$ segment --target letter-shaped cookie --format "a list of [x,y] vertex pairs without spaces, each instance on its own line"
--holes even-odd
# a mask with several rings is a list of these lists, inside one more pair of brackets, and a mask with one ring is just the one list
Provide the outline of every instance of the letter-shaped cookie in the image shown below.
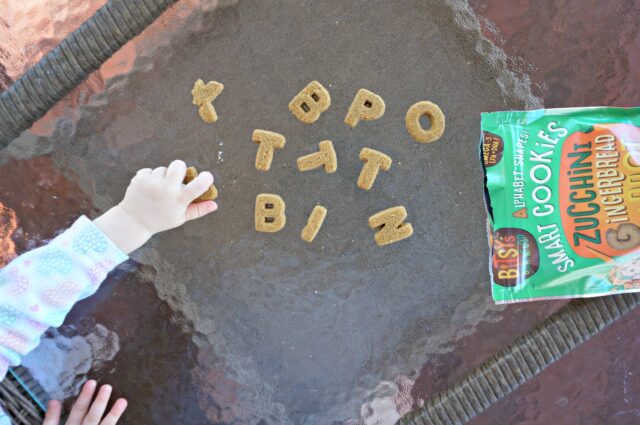
[[413,229],[411,223],[403,223],[407,216],[406,209],[402,206],[397,206],[380,212],[370,217],[368,222],[370,227],[378,230],[375,234],[375,240],[378,246],[390,244],[407,238],[413,234]]
[[327,213],[327,209],[320,205],[316,205],[312,211],[309,217],[306,225],[303,229],[301,233],[301,237],[305,242],[311,243],[314,239],[318,233],[322,225]]
[[[194,203],[199,202],[210,200],[215,200],[218,196],[218,192],[216,187],[212,184],[207,190],[206,192],[201,195],[193,201]],[[182,184],[187,184],[196,178],[198,174],[196,167],[187,167],[186,174]]]
[[360,89],[357,93],[348,110],[348,112],[345,118],[345,123],[352,128],[356,126],[360,120],[375,120],[381,118],[385,111],[385,104],[383,99],[378,95],[365,89]]
[[327,140],[319,143],[319,151],[308,155],[303,156],[297,159],[297,164],[299,171],[305,172],[322,166],[324,167],[326,173],[334,173],[337,169],[337,157],[331,141]]
[[380,169],[388,171],[392,164],[392,159],[384,153],[368,148],[363,148],[360,153],[359,158],[365,162],[359,176],[357,183],[358,187],[365,190],[370,190],[374,183]]
[[[427,101],[422,101],[414,104],[408,109],[405,120],[406,128],[413,139],[421,143],[430,143],[440,138],[445,130],[445,117],[440,108],[434,103]],[[431,122],[431,126],[427,131],[420,125],[420,118],[425,115]]]
[[273,194],[260,194],[256,196],[255,211],[255,227],[257,231],[270,233],[277,232],[283,228],[286,223],[285,204],[280,196]]
[[259,144],[259,145],[255,161],[255,166],[257,170],[267,171],[269,170],[272,162],[275,149],[280,149],[284,147],[286,143],[285,137],[281,134],[269,131],[256,129],[252,135],[252,140]]
[[191,92],[193,96],[193,104],[199,106],[199,114],[203,121],[210,123],[217,122],[218,116],[212,104],[213,100],[221,93],[224,88],[224,85],[215,81],[210,81],[205,85],[202,79],[197,79]]
[[295,96],[289,104],[289,109],[297,119],[304,123],[309,124],[313,123],[320,117],[321,113],[327,110],[331,103],[330,95],[326,89],[317,81],[313,81]]

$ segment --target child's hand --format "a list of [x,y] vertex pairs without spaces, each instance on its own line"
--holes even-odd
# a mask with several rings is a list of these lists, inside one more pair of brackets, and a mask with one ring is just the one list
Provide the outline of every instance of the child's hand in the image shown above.
[[139,170],[127,189],[124,199],[115,207],[96,219],[95,223],[123,252],[128,253],[136,249],[146,242],[153,234],[179,226],[190,220],[201,217],[216,210],[218,205],[213,201],[195,203],[191,202],[204,193],[213,182],[213,176],[208,172],[203,172],[187,185],[182,184],[186,171],[186,166],[183,161],[175,160],[168,167],[160,167],[153,170],[149,168]]
[[[115,425],[127,407],[127,401],[121,398],[116,401],[107,415],[103,417],[105,411],[110,398],[112,389],[108,384],[101,387],[93,403],[91,401],[97,386],[96,381],[90,379],[84,386],[69,415],[66,425]],[[61,404],[57,401],[51,401],[48,406],[47,412],[44,420],[43,425],[60,425]]]

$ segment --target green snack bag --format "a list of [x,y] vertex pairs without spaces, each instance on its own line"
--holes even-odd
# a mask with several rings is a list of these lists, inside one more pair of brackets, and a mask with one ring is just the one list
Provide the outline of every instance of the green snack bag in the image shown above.
[[493,298],[496,304],[546,299],[601,296],[611,294],[640,291],[640,108],[593,107],[483,113],[481,120],[481,158],[485,174],[485,189],[491,251],[490,265]]

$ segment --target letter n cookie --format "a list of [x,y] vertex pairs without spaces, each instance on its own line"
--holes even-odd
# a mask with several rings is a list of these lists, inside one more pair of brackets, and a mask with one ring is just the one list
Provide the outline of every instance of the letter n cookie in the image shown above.
[[369,148],[363,148],[360,153],[359,158],[365,162],[362,169],[357,182],[358,187],[365,190],[370,190],[373,185],[378,174],[381,169],[385,171],[389,170],[392,164],[392,161],[390,157],[383,153]]
[[411,223],[403,223],[407,216],[406,209],[402,206],[397,206],[380,212],[374,215],[369,218],[369,226],[374,229],[378,230],[375,234],[374,238],[378,246],[382,246],[402,240],[409,237],[413,234],[413,229]]
[[317,81],[313,81],[295,96],[289,104],[289,109],[298,120],[304,123],[309,124],[313,123],[320,117],[321,113],[327,110],[331,103],[330,95],[326,89]]
[[385,111],[385,104],[383,99],[378,95],[365,89],[360,89],[357,93],[348,110],[348,112],[345,118],[345,123],[352,128],[358,124],[360,120],[375,120],[381,118]]
[[273,194],[260,194],[256,196],[255,211],[255,227],[257,231],[270,233],[277,232],[283,228],[286,224],[285,205],[284,201],[280,196]]
[[193,96],[193,104],[198,106],[199,108],[198,112],[203,121],[210,123],[217,122],[218,116],[213,106],[213,100],[224,90],[224,85],[215,81],[210,81],[205,85],[202,79],[197,79],[191,92]]
[[301,237],[305,242],[311,243],[317,235],[322,225],[327,213],[327,210],[324,206],[316,205],[312,211],[311,215],[309,217],[306,225],[303,229],[301,233]]
[[259,144],[258,150],[256,156],[255,165],[256,169],[263,171],[269,171],[272,162],[275,149],[282,149],[286,143],[285,137],[281,134],[269,131],[256,129],[253,133],[252,138],[253,141]]
[[305,172],[323,166],[326,173],[334,173],[337,169],[337,157],[332,142],[327,140],[319,143],[319,151],[308,155],[302,156],[296,160],[299,171]]

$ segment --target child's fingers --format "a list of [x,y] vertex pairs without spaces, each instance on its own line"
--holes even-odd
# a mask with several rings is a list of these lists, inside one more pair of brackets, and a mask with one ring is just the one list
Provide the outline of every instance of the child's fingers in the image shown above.
[[167,181],[173,183],[180,183],[183,181],[186,174],[186,165],[184,161],[178,160],[174,160],[167,169],[166,176]]
[[46,414],[42,425],[59,425],[61,410],[61,403],[55,400],[51,400],[48,404]]
[[115,425],[122,415],[127,407],[128,401],[122,398],[117,400],[114,404],[112,408],[99,425]]
[[74,404],[67,421],[67,425],[80,425],[85,417],[91,403],[92,398],[96,388],[97,384],[95,380],[89,380],[83,387],[81,392],[78,398]]
[[206,172],[206,171],[201,173],[193,180],[186,185],[185,192],[187,197],[190,202],[197,198],[205,192],[213,182],[213,176],[210,172]]
[[193,220],[204,216],[212,212],[217,210],[218,207],[216,202],[212,201],[205,201],[203,202],[193,203],[188,206],[185,217],[187,221]]
[[154,169],[151,174],[154,176],[164,178],[166,174],[167,168],[167,167],[162,166]]
[[111,385],[103,385],[100,389],[95,399],[81,425],[98,425],[100,422],[105,411],[111,395],[112,389]]
[[152,170],[151,168],[144,168],[137,171],[136,176],[147,175],[147,174],[151,174]]

